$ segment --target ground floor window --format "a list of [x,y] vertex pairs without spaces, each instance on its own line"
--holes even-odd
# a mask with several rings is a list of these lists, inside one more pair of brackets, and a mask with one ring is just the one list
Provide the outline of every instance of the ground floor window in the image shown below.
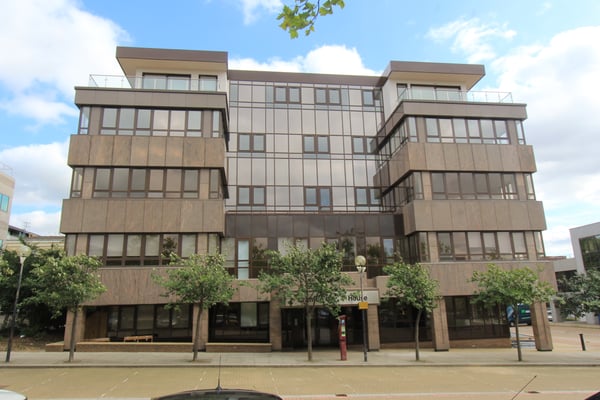
[[[414,341],[416,316],[418,311],[417,309],[400,305],[396,299],[391,298],[381,302],[378,310],[379,314],[380,328],[380,339],[381,343],[401,343]],[[431,329],[431,321],[428,315],[423,313],[420,320],[419,327],[419,341],[428,341],[432,340]]]
[[209,310],[209,341],[214,342],[269,342],[269,302],[245,302],[241,303],[218,304]]
[[[151,335],[154,341],[187,341],[191,340],[192,332],[192,306],[185,304],[180,305],[177,307],[169,308],[162,304],[160,305],[127,305],[103,307],[95,309],[95,313],[105,316],[107,331],[106,336],[113,340],[121,340],[127,336]],[[96,319],[88,317],[88,320],[92,321]]]
[[449,340],[474,339],[499,338],[507,338],[510,334],[505,312],[503,307],[499,305],[492,307],[486,308],[481,304],[475,303],[472,296],[454,296],[445,298],[449,336]]

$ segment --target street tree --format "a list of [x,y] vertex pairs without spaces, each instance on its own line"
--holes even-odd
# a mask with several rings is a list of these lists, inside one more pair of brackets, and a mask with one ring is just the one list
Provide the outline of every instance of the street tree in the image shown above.
[[39,304],[46,304],[55,317],[62,314],[65,310],[70,311],[73,316],[69,349],[69,362],[73,361],[76,340],[75,335],[79,309],[83,303],[93,300],[106,291],[106,287],[102,284],[98,269],[101,265],[100,261],[93,257],[85,255],[67,256],[62,251],[60,257],[46,257],[42,263],[35,266],[31,274],[32,296],[29,301]]
[[522,361],[522,355],[519,331],[519,320],[518,305],[523,304],[530,305],[537,302],[546,302],[555,294],[555,290],[548,282],[540,280],[537,273],[528,267],[509,269],[504,269],[499,267],[494,264],[490,264],[486,271],[475,271],[470,281],[476,283],[479,288],[475,296],[475,301],[481,303],[486,307],[491,307],[499,305],[510,306],[515,312],[515,330],[517,345],[518,361]]
[[344,0],[326,0],[322,2],[319,0],[315,1],[303,0],[295,0],[292,7],[285,4],[277,19],[281,21],[279,26],[286,31],[288,31],[292,39],[298,37],[298,31],[304,30],[306,37],[315,30],[314,24],[319,16],[333,15],[334,7],[344,8],[345,5]]
[[345,287],[352,283],[351,277],[342,273],[342,254],[336,248],[334,244],[323,243],[320,247],[312,250],[300,244],[288,244],[284,252],[274,251],[268,251],[268,268],[259,274],[259,289],[263,292],[272,294],[282,305],[302,307],[305,314],[308,351],[308,361],[312,361],[312,319],[317,307],[322,307],[328,310],[332,315],[339,315],[340,301],[346,293]]
[[204,311],[219,303],[228,304],[234,294],[232,275],[226,269],[224,256],[220,254],[194,254],[183,260],[172,256],[171,267],[165,270],[156,270],[153,275],[153,280],[165,289],[164,296],[170,298],[166,308],[178,309],[180,304],[198,305],[199,311],[196,316],[195,327],[195,334],[193,340],[193,361],[196,361],[200,345],[201,319]]
[[559,285],[561,291],[558,295],[558,301],[560,305],[561,315],[566,316],[582,317],[587,313],[592,313],[598,317],[600,314],[600,270],[594,269],[589,269],[583,274],[578,273],[569,278],[561,279]]
[[415,324],[414,338],[415,346],[415,357],[418,362],[420,360],[419,341],[419,328],[422,315],[431,313],[437,306],[440,298],[437,281],[431,278],[428,270],[420,264],[407,264],[402,261],[398,261],[393,264],[385,266],[383,270],[389,277],[385,297],[391,298],[395,298],[398,304],[407,307],[412,307],[418,311],[414,322]]

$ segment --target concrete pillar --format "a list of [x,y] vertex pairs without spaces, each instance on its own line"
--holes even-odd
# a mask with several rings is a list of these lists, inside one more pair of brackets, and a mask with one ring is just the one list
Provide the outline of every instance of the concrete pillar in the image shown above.
[[269,336],[272,348],[272,350],[278,351],[282,350],[282,324],[281,307],[279,301],[275,300],[271,300],[269,306]]
[[[75,343],[83,340],[85,331],[85,309],[80,307],[77,316],[75,336]],[[71,332],[73,324],[74,313],[70,311],[67,311],[65,327],[63,350],[69,350],[70,348]]]
[[553,349],[552,337],[547,316],[546,303],[542,302],[543,303],[535,303],[531,305],[531,316],[536,348],[539,351],[552,351]]
[[378,306],[375,304],[369,304],[367,312],[367,333],[368,347],[369,351],[378,351],[380,348],[379,319],[378,321]]
[[450,347],[447,319],[446,309],[444,297],[438,300],[438,306],[431,312],[432,326],[432,340],[435,351],[448,351]]

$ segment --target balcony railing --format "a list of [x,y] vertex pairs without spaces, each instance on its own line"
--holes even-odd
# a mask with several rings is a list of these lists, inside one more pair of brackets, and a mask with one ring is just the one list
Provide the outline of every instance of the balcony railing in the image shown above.
[[414,88],[406,88],[399,92],[397,104],[404,100],[454,101],[471,102],[500,103],[513,103],[512,93],[508,92],[480,91],[462,91],[454,89],[424,88],[416,87]]
[[167,76],[155,75],[137,76],[100,75],[89,75],[89,87],[110,88],[164,90],[183,91],[218,91],[218,86],[216,77],[202,77],[199,79],[193,79],[186,77],[165,75]]

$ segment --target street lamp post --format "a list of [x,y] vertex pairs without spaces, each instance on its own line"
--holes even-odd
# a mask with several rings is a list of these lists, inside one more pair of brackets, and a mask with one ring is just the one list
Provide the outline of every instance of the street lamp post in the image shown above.
[[366,259],[363,255],[358,255],[355,259],[355,263],[358,273],[359,271],[360,287],[360,296],[359,309],[362,315],[362,327],[363,345],[363,349],[364,361],[367,362],[367,348],[366,313],[366,309],[369,303],[364,301],[363,284],[363,274],[366,270]]
[[11,323],[9,333],[7,344],[6,357],[5,362],[9,362],[11,354],[14,331],[16,322],[17,310],[18,303],[22,279],[24,264],[27,254],[28,247],[24,246],[21,249],[19,256],[20,264],[18,280],[14,303],[12,313]]

